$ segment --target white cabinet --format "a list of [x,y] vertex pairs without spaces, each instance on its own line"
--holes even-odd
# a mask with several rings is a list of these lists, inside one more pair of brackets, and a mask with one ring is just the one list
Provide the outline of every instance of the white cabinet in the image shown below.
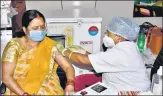
[[[12,39],[12,30],[1,30],[0,37],[1,35],[1,52],[0,50],[1,54],[1,60],[2,58],[2,54],[5,47],[9,40]],[[2,79],[2,72],[1,68],[3,67],[1,67],[2,65],[1,63],[0,66],[0,82]]]
[[3,51],[6,45],[11,38],[12,40],[12,30],[1,30],[1,57],[3,52]]

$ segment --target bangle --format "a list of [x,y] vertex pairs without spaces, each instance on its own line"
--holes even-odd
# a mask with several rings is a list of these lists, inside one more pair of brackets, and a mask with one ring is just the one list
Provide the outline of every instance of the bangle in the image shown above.
[[75,87],[75,83],[74,80],[68,80],[66,86],[69,85],[73,85],[71,86]]
[[64,52],[68,49],[66,48],[64,48],[62,52],[62,55],[65,56]]
[[26,92],[24,92],[21,96],[30,95]]
[[70,60],[71,58],[71,56],[73,52],[71,50],[71,52],[68,57],[69,57]]

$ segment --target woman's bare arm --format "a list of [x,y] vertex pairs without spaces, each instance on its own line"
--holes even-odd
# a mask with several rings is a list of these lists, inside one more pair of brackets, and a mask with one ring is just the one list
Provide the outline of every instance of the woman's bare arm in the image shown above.
[[[72,65],[70,62],[68,62],[68,60],[64,57],[57,51],[55,52],[55,60],[61,67],[65,71],[66,74],[67,80],[74,80],[75,77],[75,72],[73,66]],[[57,49],[56,49],[57,50]]]
[[2,64],[2,80],[3,82],[7,87],[8,88],[13,92],[18,95],[21,95],[25,92],[23,90],[18,84],[13,77],[14,69],[15,71],[16,64],[10,63],[12,62],[3,61]]

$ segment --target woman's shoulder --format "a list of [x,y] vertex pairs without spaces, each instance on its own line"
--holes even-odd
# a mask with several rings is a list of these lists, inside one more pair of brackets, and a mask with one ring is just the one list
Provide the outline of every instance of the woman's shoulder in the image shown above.
[[17,43],[18,42],[18,38],[13,38],[9,40],[8,44],[12,44],[12,45]]
[[20,38],[16,38],[18,37],[14,38],[13,38],[10,40],[9,41],[7,44],[7,46],[18,48],[20,48],[20,42],[19,44]]

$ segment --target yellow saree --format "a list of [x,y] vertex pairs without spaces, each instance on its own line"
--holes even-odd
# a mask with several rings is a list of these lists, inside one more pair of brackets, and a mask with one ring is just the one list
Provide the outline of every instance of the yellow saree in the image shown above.
[[[63,89],[61,88],[59,79],[57,73],[56,75],[56,70],[58,66],[58,65],[54,60],[55,56],[54,51],[53,49],[56,44],[56,42],[47,37],[45,37],[45,39],[36,47],[30,50],[26,51],[23,48],[19,43],[18,38],[15,38],[10,41],[7,45],[5,49],[3,54],[2,61],[14,62],[16,65],[15,71],[14,72],[14,76],[13,76],[22,89],[30,94],[45,95],[63,95]],[[14,93],[12,92],[7,88],[5,95],[14,95]]]

